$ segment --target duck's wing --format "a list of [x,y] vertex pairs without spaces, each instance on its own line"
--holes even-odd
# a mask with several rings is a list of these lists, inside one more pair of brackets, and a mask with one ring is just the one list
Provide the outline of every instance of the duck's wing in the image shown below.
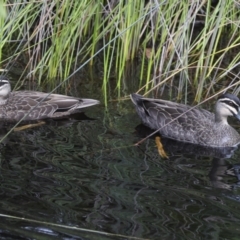
[[197,135],[204,131],[204,126],[208,126],[211,125],[214,119],[214,115],[210,112],[197,108],[193,108],[187,105],[181,104],[159,99],[144,98],[140,95],[136,94],[132,94],[131,97],[132,100],[135,105],[137,111],[144,124],[151,128],[155,130],[159,129],[159,131],[162,135],[178,140],[183,140],[187,142],[194,142],[195,137],[197,140]]
[[83,108],[99,104],[99,101],[92,99],[84,99],[76,98],[58,94],[54,94],[48,95],[50,94],[40,92],[32,91],[15,91],[17,92],[12,92],[7,104],[5,106],[5,112],[8,118],[12,118],[20,120],[24,115],[28,114],[24,120],[35,120],[49,118],[55,118],[67,116],[76,112]]
[[15,98],[26,98],[31,99],[39,103],[46,103],[51,104],[49,105],[55,104],[57,105],[59,110],[64,110],[64,109],[68,110],[73,109],[78,109],[87,107],[95,105],[101,103],[97,100],[93,99],[81,98],[77,98],[69,96],[58,94],[51,94],[35,91],[15,91],[17,92],[12,92],[12,96]]

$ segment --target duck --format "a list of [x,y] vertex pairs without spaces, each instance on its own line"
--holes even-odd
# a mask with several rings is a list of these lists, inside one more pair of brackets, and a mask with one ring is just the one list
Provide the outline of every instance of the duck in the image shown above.
[[86,108],[92,106],[96,105],[100,103],[98,100],[83,98],[77,98],[65,95],[57,94],[52,94],[36,91],[11,91],[11,86],[9,80],[6,76],[0,75],[0,121],[11,122],[17,122],[21,120],[27,121],[38,120],[64,118],[81,111]]
[[236,147],[240,142],[240,135],[233,127],[228,124],[228,117],[232,116],[239,120],[240,120],[240,101],[238,97],[229,93],[222,94],[217,100],[215,106],[215,112],[211,112],[207,110],[197,107],[192,107],[188,105],[178,103],[161,99],[146,98],[139,94],[133,93],[130,97],[143,124],[152,129],[153,130],[158,130],[159,135],[161,136],[178,141],[185,142],[208,147]]

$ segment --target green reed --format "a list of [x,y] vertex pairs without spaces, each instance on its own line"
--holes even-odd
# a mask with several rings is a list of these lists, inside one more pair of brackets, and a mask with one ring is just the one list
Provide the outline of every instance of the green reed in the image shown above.
[[[140,60],[141,69],[139,73],[139,88],[143,88],[143,92],[168,89],[170,95],[176,92],[177,99],[186,98],[189,92],[193,93],[197,102],[221,89],[238,81],[239,63],[239,43],[240,7],[238,3],[230,0],[220,1],[214,6],[208,1],[195,0],[191,1],[136,1],[110,0],[104,1],[96,0],[80,1],[55,0],[51,1],[32,1],[17,3],[9,1],[0,1],[1,8],[0,13],[0,54],[8,49],[14,52],[4,58],[0,56],[2,65],[16,60],[24,56],[26,68],[22,72],[22,78],[38,79],[39,83],[48,83],[53,88],[58,82],[62,81],[75,72],[86,62],[91,65],[98,64],[94,54],[99,50],[99,46],[104,46],[102,51],[103,61],[103,91],[105,99],[107,105],[109,82],[110,75],[114,75],[116,79],[116,88],[121,95],[122,80],[126,70],[126,66],[137,58]],[[238,86],[234,91],[239,92]]]

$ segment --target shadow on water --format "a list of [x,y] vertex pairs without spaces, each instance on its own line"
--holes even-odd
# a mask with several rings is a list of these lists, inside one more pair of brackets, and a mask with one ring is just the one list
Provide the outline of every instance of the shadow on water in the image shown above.
[[[213,239],[224,238],[231,239],[239,234],[240,209],[239,211],[240,192],[238,187],[239,177],[239,149],[229,149],[224,152],[205,151],[202,147],[191,149],[190,145],[181,145],[165,139],[164,146],[169,156],[169,160],[163,159],[159,156],[153,139],[148,139],[138,147],[134,146],[142,137],[143,131],[136,127],[140,121],[130,101],[109,102],[108,112],[102,105],[90,108],[86,112],[87,118],[64,121],[50,121],[46,124],[38,127],[11,133],[1,147],[0,160],[1,165],[0,184],[0,236],[15,239],[36,239],[43,238],[54,239],[58,238],[67,239],[130,239],[134,237],[152,239]],[[102,233],[117,234],[107,236]],[[95,229],[100,232],[90,232]]]

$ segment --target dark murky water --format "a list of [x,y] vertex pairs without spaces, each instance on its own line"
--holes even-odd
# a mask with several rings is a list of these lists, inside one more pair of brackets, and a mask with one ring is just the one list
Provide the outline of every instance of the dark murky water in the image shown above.
[[[191,150],[189,146],[177,146],[173,144],[165,143],[169,159],[163,159],[159,156],[153,139],[148,139],[138,147],[133,145],[141,139],[142,131],[139,127],[135,129],[140,121],[130,101],[110,101],[107,112],[103,105],[90,108],[86,111],[86,115],[95,120],[89,120],[61,122],[52,122],[35,128],[11,133],[1,147],[0,158],[1,167],[0,198],[0,234],[2,239],[135,239],[132,237],[147,239],[235,239],[240,233],[239,227],[240,221],[240,191],[238,185],[238,166],[240,162],[238,149],[229,159],[224,160],[224,156],[230,152],[219,153],[213,152],[206,152],[202,149]],[[90,98],[91,87],[84,96]]]

